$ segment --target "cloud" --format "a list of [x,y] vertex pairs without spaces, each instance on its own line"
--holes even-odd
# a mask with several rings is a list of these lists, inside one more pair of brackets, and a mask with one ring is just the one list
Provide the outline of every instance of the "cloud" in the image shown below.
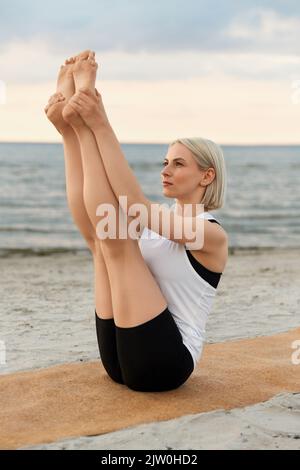
[[276,12],[272,10],[253,9],[234,18],[226,32],[226,35],[233,40],[239,41],[239,45],[241,49],[265,51],[273,51],[278,53],[287,54],[293,53],[298,54],[300,49],[300,17],[286,17],[281,16]]
[[[2,51],[10,42],[23,41],[39,41],[44,42],[57,53],[67,54],[71,51],[88,47],[103,52],[151,53],[179,51],[218,51],[253,50],[259,45],[259,52],[275,50],[279,43],[276,33],[283,32],[285,40],[280,50],[285,53],[297,50],[299,42],[294,39],[300,37],[296,33],[300,16],[300,4],[293,1],[249,1],[237,2],[233,0],[168,0],[152,2],[145,0],[90,0],[85,3],[78,0],[60,2],[53,0],[45,7],[43,3],[36,0],[19,1],[11,0],[1,5],[0,38]],[[293,32],[289,34],[290,26]]]
[[41,112],[46,99],[54,90],[58,70],[65,58],[86,48],[95,49],[100,66],[97,87],[107,91],[114,120],[123,141],[169,141],[176,134],[186,133],[211,135],[224,142],[291,142],[296,141],[299,106],[291,107],[290,98],[292,80],[300,80],[300,57],[298,53],[300,34],[300,3],[292,1],[248,1],[238,2],[231,0],[168,0],[152,2],[140,0],[90,0],[85,3],[78,0],[60,2],[53,0],[45,7],[42,2],[9,0],[1,5],[0,24],[0,79],[6,83],[8,92],[8,103],[0,108],[3,125],[0,130],[0,140],[53,140],[58,138]]
[[[275,53],[263,54],[256,52],[217,52],[173,51],[169,53],[159,53],[142,52],[134,54],[115,51],[102,52],[96,50],[96,56],[99,63],[99,70],[98,75],[101,80],[113,81],[148,80],[156,81],[167,80],[186,80],[199,77],[217,78],[222,75],[238,78],[242,80],[253,79],[260,81],[267,81],[289,80],[293,78],[300,78],[300,57],[296,55],[282,55]],[[14,42],[9,45],[4,52],[0,53],[1,74],[0,79],[10,84],[36,84],[50,81],[55,82],[59,68],[67,56],[60,52],[58,54],[48,48],[47,44],[40,41],[33,41],[26,43]]]

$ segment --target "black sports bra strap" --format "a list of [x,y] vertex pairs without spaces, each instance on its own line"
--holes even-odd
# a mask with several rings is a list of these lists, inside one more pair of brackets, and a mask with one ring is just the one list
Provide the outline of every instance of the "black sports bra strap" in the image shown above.
[[217,224],[221,225],[217,220],[213,219],[205,219],[208,220],[213,223],[217,223]]

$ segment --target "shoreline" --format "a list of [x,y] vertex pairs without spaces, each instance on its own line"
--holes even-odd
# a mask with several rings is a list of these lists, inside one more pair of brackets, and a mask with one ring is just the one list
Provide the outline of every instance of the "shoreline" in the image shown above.
[[[7,258],[11,256],[47,256],[61,254],[72,254],[89,253],[89,250],[86,248],[72,247],[53,247],[25,248],[5,248],[1,247],[0,250],[0,258]],[[282,247],[274,247],[270,246],[262,247],[248,246],[250,247],[229,247],[228,250],[229,256],[239,255],[246,254],[253,254],[265,252],[274,252],[283,253],[289,251],[293,251],[300,252],[300,246]]]

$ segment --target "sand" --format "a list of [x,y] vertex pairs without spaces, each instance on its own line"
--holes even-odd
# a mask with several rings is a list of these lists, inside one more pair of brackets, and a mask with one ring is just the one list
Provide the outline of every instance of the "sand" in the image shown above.
[[[94,326],[93,261],[88,251],[37,256],[16,254],[0,258],[1,270],[0,341],[5,341],[6,351],[6,364],[0,364],[0,373],[10,373],[16,371],[33,369],[67,362],[88,361],[99,357]],[[146,449],[200,449],[204,448],[249,449],[300,449],[300,389],[298,394],[286,394],[275,397],[267,402],[242,409],[214,412],[188,416],[170,421],[145,425],[101,436],[85,437],[37,447],[40,448]],[[220,342],[228,340],[274,334],[299,326],[300,296],[300,254],[298,249],[278,249],[274,250],[236,250],[230,255],[207,326],[207,342]]]
[[264,403],[243,408],[227,411],[223,410],[212,412],[189,415],[180,418],[157,423],[142,425],[103,435],[97,436],[63,440],[52,444],[28,447],[22,449],[47,450],[66,450],[70,449],[103,450],[213,450],[251,450],[255,449],[272,450],[300,449],[300,393],[298,394],[281,394]]

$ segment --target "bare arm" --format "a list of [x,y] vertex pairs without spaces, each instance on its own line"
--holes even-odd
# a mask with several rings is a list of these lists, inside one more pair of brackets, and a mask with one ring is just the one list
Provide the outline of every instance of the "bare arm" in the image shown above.
[[[139,213],[141,223],[162,236],[182,244],[192,244],[189,249],[202,249],[207,252],[215,248],[216,244],[225,243],[224,230],[216,224],[212,224],[202,218],[189,216],[183,217],[171,210],[165,205],[161,205],[146,198],[138,181],[130,167],[123,153],[117,138],[108,120],[100,95],[96,98],[89,90],[85,90],[77,99],[75,94],[70,103],[79,113],[93,132],[100,152],[105,170],[113,191],[122,208],[128,215],[135,216],[136,214],[129,212],[132,205],[139,204],[142,209]],[[124,207],[122,196],[126,196],[127,198]],[[204,229],[207,237],[204,244]]]
[[139,183],[125,157],[118,140],[110,124],[108,123],[102,124],[100,123],[92,129],[102,157],[103,162],[109,181],[117,199],[121,196],[127,196],[127,209],[133,204],[138,203],[143,205],[145,197]]

